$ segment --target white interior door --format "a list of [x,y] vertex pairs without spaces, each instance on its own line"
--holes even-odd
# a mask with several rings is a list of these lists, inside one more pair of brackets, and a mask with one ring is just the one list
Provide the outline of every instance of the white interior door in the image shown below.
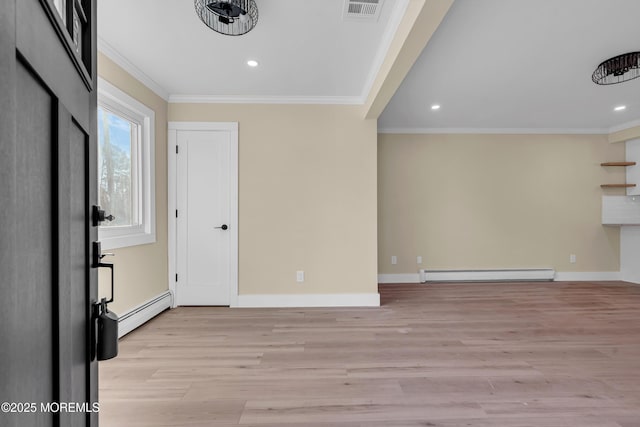
[[[234,176],[235,172],[233,139],[238,134],[228,130],[176,130],[177,151],[176,156],[176,205],[177,209],[176,228],[177,248],[176,291],[177,305],[229,305],[237,289],[237,266],[234,264],[234,246],[237,247],[237,213],[234,208],[238,204]],[[235,261],[237,264],[237,250]]]

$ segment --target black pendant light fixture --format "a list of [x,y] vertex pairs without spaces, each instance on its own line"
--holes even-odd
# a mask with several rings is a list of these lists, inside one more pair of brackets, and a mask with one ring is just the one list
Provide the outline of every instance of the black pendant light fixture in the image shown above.
[[244,34],[252,30],[258,22],[258,10],[254,0],[221,0],[217,1],[209,0],[195,0],[194,3],[196,12],[203,23],[213,30],[222,34],[235,36]]
[[592,81],[597,84],[602,85],[608,85],[620,83],[640,77],[640,52],[632,52],[613,57],[603,62],[597,67],[592,76]]

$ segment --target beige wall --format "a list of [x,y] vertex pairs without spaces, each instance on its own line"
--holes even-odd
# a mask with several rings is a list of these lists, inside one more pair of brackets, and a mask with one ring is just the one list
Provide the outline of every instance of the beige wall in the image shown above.
[[[601,226],[601,195],[605,191],[609,194],[621,194],[601,189],[599,184],[625,181],[624,168],[607,168],[599,166],[602,161],[624,160],[624,144],[610,144],[606,135],[392,135],[380,134],[378,146],[379,273],[416,273],[419,268],[436,269],[478,269],[552,267],[559,271],[619,271],[619,228]],[[577,263],[569,264],[569,254],[577,254]],[[391,255],[398,256],[398,265],[390,265]],[[417,265],[416,256],[423,256],[423,265]]]
[[[376,120],[362,120],[360,106],[203,104],[169,104],[169,121],[188,121],[239,122],[239,294],[377,293],[376,179]],[[306,275],[304,284],[296,283],[296,270],[304,270]]]
[[608,138],[609,142],[614,143],[623,142],[632,139],[640,137],[640,126],[637,126],[619,131],[609,134]]
[[[153,92],[105,56],[99,53],[98,60],[98,75],[155,111],[155,140],[156,210],[156,243],[113,250],[109,250],[117,255],[108,261],[115,263],[115,302],[109,308],[116,313],[121,314],[142,303],[157,296],[168,289],[167,218],[167,102]],[[100,271],[100,295],[108,295],[109,278],[106,271]]]

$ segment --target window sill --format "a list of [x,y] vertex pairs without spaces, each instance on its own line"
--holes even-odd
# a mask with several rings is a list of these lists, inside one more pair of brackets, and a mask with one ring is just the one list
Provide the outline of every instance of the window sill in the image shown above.
[[156,238],[155,233],[145,233],[129,234],[117,236],[104,236],[105,232],[99,232],[99,239],[101,243],[102,249],[115,249],[147,244],[156,243]]

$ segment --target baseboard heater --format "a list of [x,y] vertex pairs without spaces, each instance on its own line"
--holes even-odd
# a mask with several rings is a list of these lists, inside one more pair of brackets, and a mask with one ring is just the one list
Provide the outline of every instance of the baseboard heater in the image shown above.
[[120,315],[119,318],[118,338],[122,337],[148,321],[162,312],[170,308],[171,306],[172,296],[170,291],[166,291],[161,294],[135,307],[129,311]]
[[431,282],[484,282],[507,281],[553,281],[555,276],[555,270],[546,268],[540,268],[536,269],[507,269],[485,270],[419,270],[420,283]]

